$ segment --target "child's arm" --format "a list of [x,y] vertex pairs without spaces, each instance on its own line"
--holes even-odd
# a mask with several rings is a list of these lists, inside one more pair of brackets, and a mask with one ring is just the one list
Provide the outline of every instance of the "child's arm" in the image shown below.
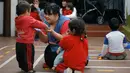
[[61,50],[62,50],[61,47],[59,47],[56,52],[57,52],[58,55]]
[[105,36],[104,42],[100,56],[103,57],[108,51],[108,40]]
[[40,40],[41,41],[45,43],[48,43],[48,37],[45,33],[40,31],[41,32],[38,32]]
[[[29,25],[33,28],[35,28],[44,29],[45,31],[49,30],[49,27],[44,23],[35,19],[31,17],[30,16],[30,21],[31,25]],[[47,41],[48,43],[48,38],[46,34],[40,31],[39,32],[39,36],[41,41],[46,43]]]
[[127,47],[128,43],[127,42],[126,37],[124,37],[123,42],[123,46],[126,47]]
[[34,7],[37,9],[40,19],[47,24],[48,24],[44,17],[44,10],[43,9],[41,10],[40,11],[39,4],[34,4]]
[[47,25],[44,23],[31,17],[30,18],[30,22],[28,23],[30,23],[32,28],[34,28],[45,29],[49,29]]

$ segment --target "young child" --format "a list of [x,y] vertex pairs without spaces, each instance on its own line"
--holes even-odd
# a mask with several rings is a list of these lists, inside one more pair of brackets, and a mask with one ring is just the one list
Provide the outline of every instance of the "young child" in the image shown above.
[[18,16],[17,18],[16,16],[15,22],[17,34],[16,43],[16,58],[18,62],[19,65],[19,69],[20,67],[22,71],[29,73],[34,73],[35,71],[33,70],[34,56],[34,46],[33,44],[36,30],[34,29],[37,28],[46,30],[48,29],[47,25],[37,20],[30,16],[30,14],[31,8],[29,3],[25,1],[18,3],[18,5],[16,7],[16,13]]
[[[57,57],[59,56],[60,59],[62,59],[62,55],[63,55],[63,61],[62,60],[60,61],[61,63],[59,63],[60,64],[54,62],[54,66],[56,66],[56,67],[52,67],[55,68],[55,69],[58,72],[64,73],[66,71],[67,68],[71,68],[72,70],[81,72],[81,73],[84,73],[84,67],[85,67],[86,61],[88,59],[88,42],[86,38],[84,33],[85,33],[85,22],[82,19],[79,18],[78,19],[73,19],[70,21],[70,23],[69,23],[69,35],[68,36],[63,37],[63,39],[61,39],[59,44],[61,48],[63,48],[64,51],[62,51],[61,53],[59,53],[59,55]],[[58,65],[55,65],[55,64],[58,64]],[[59,55],[60,55],[60,56]],[[57,58],[58,59],[58,58]],[[58,61],[58,60],[57,60]]]
[[127,45],[126,38],[124,34],[119,31],[118,32],[119,25],[120,27],[119,20],[116,18],[112,18],[109,23],[109,27],[110,27],[112,31],[107,34],[104,40],[103,48],[101,54],[99,56],[100,59],[102,56],[103,59],[116,60],[121,60],[125,59],[126,55],[124,47],[128,46]]
[[[31,9],[30,16],[31,16],[37,20],[41,21],[40,17],[37,10],[34,6],[34,4],[31,5]],[[39,38],[38,34],[36,33],[35,37],[35,41],[37,41]]]
[[36,19],[40,21],[41,21],[40,17],[37,10],[32,3],[31,8],[30,16],[31,16]]
[[63,15],[68,15],[72,14],[73,10],[73,4],[70,2],[68,2],[66,6],[66,9],[63,13]]

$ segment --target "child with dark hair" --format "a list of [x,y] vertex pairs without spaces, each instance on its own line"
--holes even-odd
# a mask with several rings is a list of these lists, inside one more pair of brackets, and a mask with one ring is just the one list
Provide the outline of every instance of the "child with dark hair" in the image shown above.
[[[56,67],[52,67],[59,73],[64,73],[67,69],[68,68],[72,69],[74,72],[75,73],[75,72],[84,73],[84,69],[86,64],[86,60],[88,60],[88,42],[85,36],[86,35],[85,30],[85,25],[86,25],[84,21],[82,19],[78,18],[79,19],[72,19],[69,24],[69,29],[68,36],[63,37],[60,41],[59,43],[60,47],[65,51],[62,51],[56,58],[57,60],[55,60],[54,64],[58,64],[57,65],[53,65]],[[58,57],[61,59],[63,58],[63,60],[57,63],[55,62],[58,61]]]
[[41,21],[40,17],[37,10],[34,6],[35,5],[31,5],[31,11],[30,16],[31,16],[36,19],[40,21]]
[[[68,2],[68,0],[62,0],[62,8],[60,9],[60,13],[66,16],[67,17],[72,18],[70,19],[77,18],[77,11],[75,7],[73,6],[72,2]],[[68,13],[69,11],[69,15]],[[69,4],[68,5],[68,3],[69,3]],[[67,7],[66,8],[66,6],[67,6]],[[68,10],[68,8],[69,8],[69,9]],[[67,14],[66,15],[66,13],[67,13]]]
[[[37,10],[34,6],[34,4],[31,5],[31,9],[30,16],[31,16],[37,20],[41,21],[39,14]],[[37,41],[39,38],[38,34],[36,33],[35,37],[35,41]]]
[[29,3],[25,1],[18,3],[18,5],[16,7],[16,12],[18,16],[17,18],[16,16],[15,22],[17,34],[16,43],[16,58],[18,62],[19,66],[19,68],[25,72],[30,73],[34,73],[35,71],[33,70],[34,56],[34,47],[33,43],[34,43],[35,32],[36,32],[35,28],[37,28],[41,29],[46,30],[48,29],[47,25],[42,22],[39,21],[30,16],[30,14],[31,8]]
[[64,11],[63,15],[68,15],[72,14],[73,10],[73,6],[72,2],[68,2],[66,6],[66,10]]
[[109,27],[110,27],[112,31],[107,34],[104,40],[104,42],[101,54],[98,56],[101,57],[104,59],[115,60],[121,60],[126,59],[124,58],[128,55],[126,55],[124,47],[128,46],[127,45],[127,43],[125,35],[119,31],[118,30],[119,26],[120,28],[119,20],[116,18],[112,18],[109,22]]

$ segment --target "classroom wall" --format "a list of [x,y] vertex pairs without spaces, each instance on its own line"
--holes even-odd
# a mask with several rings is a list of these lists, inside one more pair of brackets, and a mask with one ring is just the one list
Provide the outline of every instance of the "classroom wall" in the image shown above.
[[15,21],[14,20],[16,16],[16,6],[18,2],[18,0],[11,0],[11,36],[15,36]]
[[3,7],[3,2],[0,1],[0,35],[4,34],[3,33],[3,11],[4,5]]

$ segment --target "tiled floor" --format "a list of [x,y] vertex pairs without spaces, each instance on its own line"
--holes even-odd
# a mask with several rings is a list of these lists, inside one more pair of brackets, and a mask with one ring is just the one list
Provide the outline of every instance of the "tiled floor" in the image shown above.
[[[88,37],[89,47],[89,52],[90,60],[88,66],[86,66],[85,71],[85,73],[129,73],[130,65],[130,55],[129,53],[130,51],[126,50],[127,51],[127,55],[128,55],[126,59],[127,60],[99,60],[98,61],[97,56],[100,52],[102,47],[103,39],[103,37]],[[15,50],[15,39],[14,37],[10,38],[6,37],[0,37],[0,73],[20,73],[20,69],[18,67],[16,59]],[[55,73],[52,70],[44,69],[43,70],[42,66],[44,62],[44,57],[43,59],[44,54],[44,50],[47,44],[45,44],[39,41],[37,41],[35,42],[35,46],[36,50],[35,48],[36,53],[35,54],[35,58],[34,67],[37,72],[38,73]]]

